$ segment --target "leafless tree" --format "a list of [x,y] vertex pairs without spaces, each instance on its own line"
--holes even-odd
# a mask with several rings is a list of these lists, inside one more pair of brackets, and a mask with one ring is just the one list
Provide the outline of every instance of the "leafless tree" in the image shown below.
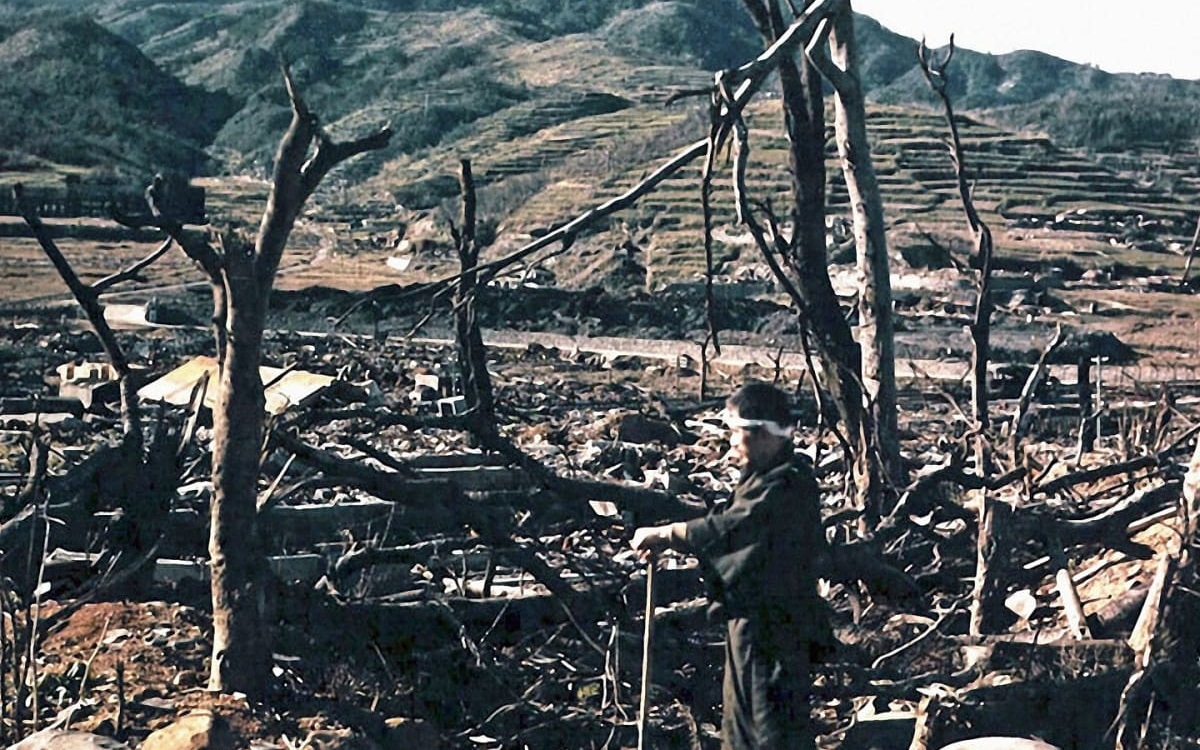
[[454,301],[459,366],[462,374],[463,393],[467,406],[477,423],[494,427],[493,396],[486,364],[486,352],[476,315],[476,268],[480,251],[476,231],[476,194],[470,161],[465,159],[461,161],[460,178],[462,205],[459,226],[452,226],[451,230],[458,252],[462,273]]
[[[975,270],[977,293],[975,313],[969,328],[972,344],[971,375],[975,473],[982,479],[988,476],[990,459],[987,368],[990,357],[990,329],[993,304],[991,289],[991,276],[994,246],[991,231],[979,215],[973,201],[964,152],[951,100],[947,90],[946,71],[955,50],[952,35],[945,53],[940,60],[932,59],[923,39],[918,51],[919,65],[931,88],[942,102],[950,134],[948,146],[955,173],[957,188],[974,244],[974,254],[970,264]],[[997,608],[998,590],[993,564],[1000,546],[997,539],[1005,508],[993,501],[985,485],[979,492],[978,515],[977,562],[969,628],[971,635],[980,635],[984,630],[988,613]]]
[[809,57],[834,88],[836,141],[851,205],[860,281],[858,338],[862,359],[862,381],[870,400],[871,414],[877,433],[877,446],[883,465],[893,481],[900,479],[900,459],[897,420],[894,339],[890,269],[882,199],[867,134],[864,96],[858,70],[858,51],[851,8],[848,4],[824,23],[808,47]]
[[362,138],[341,143],[331,138],[298,93],[289,69],[284,65],[283,76],[292,109],[291,121],[277,148],[269,196],[257,233],[252,234],[239,228],[201,229],[190,227],[160,210],[153,186],[146,192],[151,216],[123,219],[130,225],[158,227],[207,273],[211,284],[218,370],[214,382],[212,465],[213,497],[211,505],[209,547],[213,609],[213,650],[209,689],[263,695],[269,673],[271,652],[263,586],[266,572],[257,524],[257,485],[264,434],[265,391],[259,372],[268,302],[286,243],[303,206],[331,168],[356,155],[386,146],[392,134],[388,126]]
[[[884,486],[874,413],[865,404],[871,395],[863,382],[863,356],[829,278],[825,228],[825,116],[822,78],[810,58],[802,55],[777,55],[772,62],[779,79],[792,185],[789,218],[793,228],[790,238],[780,232],[777,220],[764,205],[757,208],[767,216],[764,228],[754,216],[749,201],[739,202],[739,217],[747,224],[773,269],[789,291],[815,341],[823,372],[823,383],[837,407],[850,460],[856,496],[865,531],[879,519]],[[773,49],[798,25],[811,24],[805,39],[816,52],[824,42],[817,34],[820,24],[835,24],[844,16],[839,54],[837,80],[847,86],[853,62],[847,51],[853,42],[845,35],[851,12],[849,2],[809,2],[799,9],[784,0],[743,0],[765,43]],[[877,230],[882,230],[882,213],[872,222],[867,203],[862,202],[860,252],[867,263],[876,252],[886,265],[886,245]],[[894,375],[888,377],[882,369],[873,367],[871,381],[891,383],[876,391],[894,403]],[[873,315],[879,312],[877,269],[872,268],[871,279],[876,282],[863,301]],[[848,120],[841,140],[852,148],[865,146],[865,129],[862,144],[851,143]],[[885,422],[894,440],[895,416],[884,416]],[[861,183],[860,197],[871,191],[868,183]],[[861,159],[870,152],[851,154],[851,159]],[[828,52],[817,52],[818,59],[828,59]],[[749,146],[742,140],[743,153]]]

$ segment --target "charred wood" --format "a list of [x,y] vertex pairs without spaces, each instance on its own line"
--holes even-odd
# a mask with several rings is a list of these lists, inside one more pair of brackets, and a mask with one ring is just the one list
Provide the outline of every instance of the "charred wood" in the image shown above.
[[1020,446],[1022,439],[1029,430],[1035,397],[1048,377],[1050,359],[1066,339],[1062,328],[1058,327],[1052,340],[1042,352],[1034,368],[1030,373],[1023,386],[1012,416],[1009,440],[1011,460],[1014,466],[1022,465]]
[[336,559],[331,566],[331,573],[335,578],[340,578],[365,568],[377,565],[411,564],[419,562],[427,563],[431,556],[468,548],[475,543],[466,538],[449,538],[423,541],[418,543],[393,547],[364,546],[349,550]]
[[1082,471],[1070,473],[1046,482],[1035,489],[1036,493],[1049,494],[1081,484],[1093,483],[1106,478],[1126,473],[1133,473],[1143,470],[1157,467],[1160,463],[1160,458],[1156,456],[1143,456],[1128,461],[1104,465]]
[[1135,493],[1098,514],[1080,519],[1056,519],[1048,532],[1066,544],[1100,543],[1119,548],[1126,552],[1140,552],[1144,560],[1146,549],[1131,542],[1128,538],[1127,526],[1134,521],[1145,516],[1178,499],[1181,488],[1180,482],[1170,481]]

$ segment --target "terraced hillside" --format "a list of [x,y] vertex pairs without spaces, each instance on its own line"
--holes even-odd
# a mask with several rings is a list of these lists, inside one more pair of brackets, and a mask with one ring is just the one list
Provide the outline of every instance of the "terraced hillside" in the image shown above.
[[[634,0],[553,5],[474,0],[264,2],[250,5],[209,0],[173,5],[139,0],[47,0],[47,5],[88,15],[95,22],[58,24],[44,13],[35,22],[121,48],[124,58],[174,77],[182,90],[220,97],[236,111],[220,124],[206,150],[223,165],[221,175],[205,176],[211,217],[253,221],[261,205],[251,201],[288,116],[276,65],[280,54],[289,60],[311,106],[322,115],[335,135],[361,132],[390,119],[398,135],[391,148],[340,167],[313,202],[306,227],[291,250],[294,286],[310,283],[359,288],[429,279],[452,272],[445,209],[453,210],[460,159],[472,159],[494,257],[620,193],[706,129],[703,95],[664,105],[674,93],[703,88],[711,79],[702,67],[738,62],[752,52],[739,3],[650,3]],[[1074,270],[1128,266],[1176,272],[1197,211],[1200,160],[1194,149],[1141,146],[1133,154],[1096,157],[1059,147],[1048,136],[1006,131],[975,114],[961,123],[977,203],[996,235],[1001,263],[1055,265]],[[968,242],[944,140],[947,126],[935,111],[894,104],[872,106],[869,127],[891,229],[890,243],[898,258],[927,258],[937,245],[964,250]],[[697,164],[677,174],[639,204],[579,238],[570,251],[543,263],[560,286],[583,287],[633,266],[648,289],[696,278],[703,268]],[[1057,81],[1124,92],[1141,83],[1028,52],[995,58],[962,50],[950,72],[963,101],[986,107],[1023,101],[1051,102]],[[878,98],[911,98],[915,44],[860,16],[864,79]],[[749,111],[753,157],[749,177],[754,194],[782,210],[788,194],[778,103],[767,92]],[[715,253],[725,272],[762,276],[745,233],[734,224],[727,177],[722,175],[715,204]],[[17,180],[50,184],[67,176],[88,183],[96,170],[15,153],[1,154],[0,186]],[[845,193],[832,145],[828,164],[830,212],[845,212]],[[107,168],[106,177],[145,184],[151,164]],[[1184,100],[1191,82],[1160,81],[1150,87]],[[650,22],[678,33],[668,39],[642,33]],[[13,30],[27,22],[19,9],[3,15]],[[720,45],[712,41],[714,19],[722,21]],[[138,96],[136,91],[117,91],[116,102]]]
[[[1012,133],[976,119],[961,118],[960,127],[976,204],[995,233],[1001,264],[1033,263],[1087,268],[1126,265],[1177,273],[1200,206],[1200,173],[1196,158],[1162,159],[1159,180],[1148,181],[1132,166],[1145,156],[1103,160],[1057,146],[1045,136]],[[471,157],[483,200],[500,225],[494,255],[513,249],[544,230],[624,192],[682,146],[703,135],[704,126],[694,104],[669,108],[607,94],[565,98],[556,110],[524,113],[523,123],[544,122],[546,127],[514,128],[509,111],[481,120],[453,153],[441,152],[393,161],[366,184],[373,193],[388,192],[408,208],[426,208],[441,199],[450,207],[455,193],[458,158]],[[869,131],[891,231],[890,242],[897,255],[920,255],[934,244],[964,250],[968,239],[951,161],[945,144],[946,122],[939,113],[894,106],[875,106],[870,109]],[[695,278],[703,272],[702,219],[698,203],[699,165],[695,164],[665,182],[652,194],[547,264],[562,283],[586,284],[631,256],[646,267],[652,285]],[[787,199],[786,144],[779,127],[778,102],[765,98],[750,109],[752,158],[747,181],[756,195],[781,208]],[[718,259],[753,261],[748,236],[735,224],[726,174],[716,194],[715,243]],[[828,161],[830,214],[845,214],[847,198],[837,158],[831,147]],[[614,111],[586,112],[589,101],[606,102]],[[388,226],[387,206],[375,226]],[[437,262],[416,265],[436,272]]]

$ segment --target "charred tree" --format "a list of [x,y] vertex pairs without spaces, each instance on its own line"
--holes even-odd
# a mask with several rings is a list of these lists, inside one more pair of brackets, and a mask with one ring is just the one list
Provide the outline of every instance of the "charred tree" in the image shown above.
[[971,375],[972,395],[972,415],[976,423],[976,429],[982,431],[989,427],[987,378],[987,368],[990,357],[990,334],[991,314],[994,308],[991,289],[991,274],[993,262],[994,246],[990,228],[982,220],[973,202],[972,190],[957,121],[947,87],[946,71],[955,51],[953,36],[951,36],[945,56],[939,61],[930,59],[928,50],[923,41],[918,52],[920,67],[929,85],[942,103],[950,136],[948,146],[953,165],[958,193],[973,240],[973,255],[970,266],[975,270],[977,297],[974,317],[969,327],[972,344]]
[[[821,381],[837,408],[844,429],[840,437],[853,467],[856,503],[867,528],[878,518],[882,484],[872,414],[866,407],[860,350],[829,277],[825,238],[825,120],[822,77],[799,51],[813,38],[821,22],[848,6],[845,0],[811,0],[802,10],[780,0],[743,0],[768,47],[757,58],[737,68],[718,73],[712,91],[712,126],[708,137],[686,147],[626,192],[555,227],[508,255],[473,267],[475,282],[486,283],[505,270],[539,253],[541,261],[569,251],[581,231],[615,212],[627,208],[692,161],[706,154],[706,180],[717,159],[712,158],[736,133],[733,183],[739,221],[747,226],[763,256],[795,304],[820,353]],[[741,112],[773,73],[780,77],[784,126],[788,137],[791,192],[787,217],[793,228],[790,237],[780,231],[782,224],[767,206],[746,197],[745,159],[749,146]],[[459,291],[463,286],[463,272],[434,286]],[[710,325],[709,340],[716,349],[715,331]],[[756,210],[765,215],[765,224],[754,215]]]
[[840,161],[851,205],[859,275],[858,338],[862,360],[862,382],[876,433],[873,437],[884,469],[894,480],[899,479],[900,466],[891,281],[883,206],[867,133],[864,96],[858,70],[858,50],[854,34],[852,10],[848,4],[823,24],[828,34],[829,49],[824,46],[824,33],[820,33],[809,46],[809,57],[833,86],[835,93],[835,132]]
[[1078,446],[1078,455],[1082,457],[1086,453],[1090,453],[1095,449],[1096,425],[1094,410],[1095,404],[1092,379],[1092,359],[1089,352],[1084,350],[1079,353],[1077,363],[1077,398],[1079,405],[1080,421]]
[[469,411],[478,425],[484,429],[495,429],[493,394],[487,367],[486,351],[476,313],[478,274],[476,267],[479,255],[476,231],[476,195],[470,160],[461,161],[460,182],[462,197],[462,208],[459,226],[452,229],[462,269],[454,300],[456,339],[463,394]]
[[[972,344],[971,371],[974,456],[976,474],[982,478],[989,474],[988,410],[987,369],[990,356],[990,329],[992,309],[991,274],[993,259],[993,241],[990,229],[982,220],[973,202],[971,185],[968,180],[964,151],[947,85],[946,71],[955,50],[952,35],[945,56],[940,60],[931,60],[926,45],[922,42],[918,51],[920,67],[930,87],[942,102],[950,134],[949,149],[960,199],[974,243],[974,254],[970,262],[976,273],[977,296],[974,316],[969,328]],[[998,515],[995,502],[985,487],[978,492],[977,562],[969,629],[972,636],[982,634],[990,614],[1001,609],[993,562],[997,560],[997,537],[1003,533],[996,528]]]
[[[104,314],[101,294],[117,284],[138,277],[142,270],[166,253],[174,242],[169,238],[145,258],[125,269],[87,285],[81,280],[34,208],[25,199],[22,185],[14,186],[15,202],[42,249],[83,311],[118,378],[122,435],[117,446],[94,452],[86,470],[81,467],[80,474],[91,478],[83,483],[92,485],[92,491],[75,493],[67,480],[53,483],[56,497],[47,498],[60,506],[71,505],[83,512],[61,514],[73,523],[100,508],[117,510],[105,533],[101,561],[95,568],[110,567],[109,574],[123,575],[130,564],[145,565],[145,552],[155,545],[166,521],[172,495],[178,482],[179,470],[173,446],[168,446],[162,423],[148,444],[144,433],[136,382],[127,356]],[[25,501],[23,492],[15,513]]]
[[213,651],[209,689],[263,695],[270,670],[270,653],[262,602],[263,559],[257,532],[257,483],[264,426],[264,388],[259,372],[268,300],[285,246],[300,210],[329,170],[354,155],[385,146],[392,135],[387,127],[363,139],[342,143],[333,141],[322,129],[315,114],[308,109],[285,68],[284,77],[292,109],[292,120],[276,151],[270,194],[256,238],[234,230],[220,235],[217,247],[196,248],[210,274],[214,296],[214,326],[218,347],[218,373],[213,421],[213,492],[209,549],[212,575],[213,623]]
[[169,239],[145,259],[129,269],[101,280],[92,285],[83,283],[57,245],[36,211],[25,199],[22,185],[18,184],[13,187],[14,198],[24,220],[32,231],[39,244],[82,309],[96,334],[106,355],[119,378],[123,441],[128,444],[132,452],[140,452],[143,437],[141,429],[140,413],[135,384],[130,376],[129,362],[112,329],[105,318],[100,296],[103,291],[122,280],[136,277],[140,270],[164,254],[172,244]]
[[265,567],[257,520],[257,486],[265,426],[265,389],[259,371],[269,298],[286,244],[301,209],[328,172],[347,158],[386,146],[392,133],[387,127],[365,137],[345,142],[334,141],[322,128],[317,117],[304,103],[286,66],[282,73],[292,109],[291,121],[276,150],[269,199],[256,234],[236,228],[205,232],[185,228],[179,219],[159,212],[153,186],[146,192],[152,215],[139,223],[163,228],[209,276],[213,298],[213,326],[218,364],[213,418],[212,465],[213,496],[211,501],[209,547],[213,612],[213,646],[209,689],[223,691],[238,691],[257,698],[264,694],[272,660],[265,609]]
[[[778,74],[791,180],[790,220],[793,228],[791,238],[783,238],[772,226],[773,251],[764,248],[764,253],[779,252],[795,280],[789,286],[820,353],[823,384],[836,404],[849,446],[857,504],[866,528],[872,527],[880,515],[880,488],[878,466],[872,445],[874,432],[871,414],[864,406],[864,390],[861,383],[862,355],[830,280],[826,252],[825,115],[821,76],[806,57],[783,54],[773,59]],[[790,13],[792,4],[776,0],[744,0],[745,6],[768,47],[777,45],[793,25],[785,21],[785,6]],[[827,17],[846,7],[845,3],[810,3],[801,18]],[[757,238],[763,234],[751,227]]]

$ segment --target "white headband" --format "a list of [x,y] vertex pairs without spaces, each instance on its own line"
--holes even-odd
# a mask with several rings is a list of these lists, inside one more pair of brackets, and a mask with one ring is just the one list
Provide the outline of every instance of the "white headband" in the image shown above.
[[770,434],[778,437],[787,438],[792,436],[794,427],[790,426],[783,426],[771,420],[753,419],[746,419],[725,410],[721,415],[727,426],[731,428],[740,428],[744,429],[763,428]]

